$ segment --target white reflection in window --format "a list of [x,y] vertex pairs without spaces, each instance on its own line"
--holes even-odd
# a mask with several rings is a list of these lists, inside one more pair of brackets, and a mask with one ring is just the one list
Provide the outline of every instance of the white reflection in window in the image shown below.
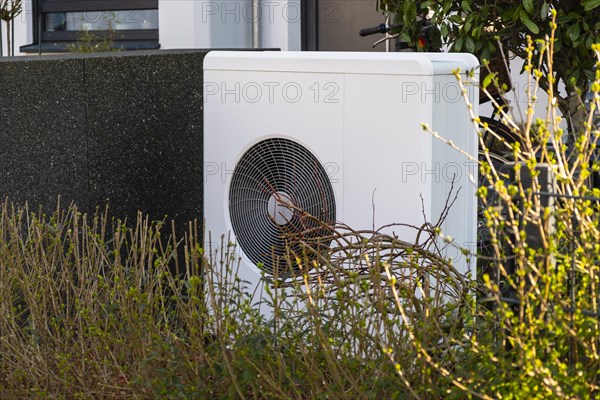
[[108,11],[99,11],[88,10],[88,11],[45,13],[45,23],[46,31],[66,31],[97,30],[106,30],[110,29],[119,30],[158,29],[158,10],[130,10]]

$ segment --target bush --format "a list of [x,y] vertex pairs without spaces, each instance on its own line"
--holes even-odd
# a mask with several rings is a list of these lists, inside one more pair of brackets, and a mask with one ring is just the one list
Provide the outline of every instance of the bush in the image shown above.
[[[432,238],[417,247],[382,234],[371,238],[341,227],[330,232],[336,244],[347,247],[343,257],[329,249],[320,265],[313,264],[313,258],[297,254],[289,260],[310,273],[296,278],[270,282],[268,299],[274,314],[269,320],[252,306],[253,297],[234,273],[237,260],[234,246],[222,243],[225,252],[209,258],[201,246],[197,228],[193,223],[181,243],[163,235],[163,223],[151,223],[140,215],[133,226],[107,218],[107,214],[81,215],[75,206],[57,210],[50,216],[15,208],[6,201],[0,211],[0,306],[4,318],[0,322],[0,397],[72,398],[109,397],[177,398],[291,398],[404,397],[407,388],[417,393],[437,393],[435,389],[409,383],[441,380],[436,371],[429,371],[410,341],[419,340],[426,349],[436,349],[435,359],[445,366],[450,361],[444,353],[464,334],[466,308],[469,285],[447,262],[430,251]],[[318,247],[306,242],[305,255]],[[181,266],[177,261],[178,249],[185,259]],[[433,231],[421,231],[422,236],[433,238]],[[346,245],[350,242],[356,243],[351,252]]]
[[[532,83],[526,120],[518,125],[508,109],[502,108],[502,121],[511,128],[515,141],[503,141],[505,163],[499,164],[486,146],[484,137],[495,134],[473,114],[473,120],[478,122],[484,159],[480,169],[483,184],[477,192],[484,210],[484,224],[488,227],[491,253],[480,279],[484,296],[477,298],[480,305],[469,336],[469,344],[463,347],[464,360],[453,373],[453,388],[449,388],[448,397],[463,398],[465,390],[480,398],[593,398],[599,394],[598,380],[600,332],[599,296],[600,224],[600,191],[595,185],[600,167],[596,145],[600,132],[593,122],[599,103],[600,73],[592,85],[592,98],[584,128],[566,134],[561,127],[561,118],[557,117],[557,106],[552,88],[546,116],[536,118],[533,111],[542,73],[538,66],[547,65],[552,76],[554,37],[534,42],[529,39],[527,72]],[[534,52],[546,58],[544,63],[533,59]],[[600,45],[593,48],[600,57]],[[492,82],[494,75],[485,81]]]

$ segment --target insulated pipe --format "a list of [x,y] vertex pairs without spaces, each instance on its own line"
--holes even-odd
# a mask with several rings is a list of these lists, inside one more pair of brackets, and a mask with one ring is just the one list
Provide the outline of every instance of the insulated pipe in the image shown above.
[[261,26],[260,21],[261,16],[260,9],[260,0],[252,0],[253,17],[252,20],[252,29],[253,27],[252,34],[253,43],[252,45],[254,49],[260,48],[261,44],[260,30]]
[[[15,42],[15,23],[16,15],[11,21],[11,55],[14,56]],[[12,6],[13,8],[14,6],[14,2]],[[12,12],[12,7],[11,10]]]
[[38,37],[38,54],[41,55],[42,53],[42,24],[43,20],[42,17],[41,0],[37,0],[37,7],[38,27],[37,31]]
[[[391,52],[391,41],[389,38],[385,43],[386,48],[386,52]],[[390,25],[390,15],[387,11],[387,4],[386,6],[386,14],[387,14],[385,23],[387,27],[388,26]],[[386,36],[388,36],[388,33],[386,33]]]

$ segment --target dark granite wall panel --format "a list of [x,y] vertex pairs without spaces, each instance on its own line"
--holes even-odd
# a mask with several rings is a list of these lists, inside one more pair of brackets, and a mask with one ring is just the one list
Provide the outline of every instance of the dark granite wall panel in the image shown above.
[[179,220],[189,220],[201,216],[202,206],[202,62],[203,54],[197,53],[143,56],[115,57],[87,60],[85,66],[88,132],[90,143],[90,195],[94,202],[100,203],[109,197],[113,211],[119,214],[129,214],[128,206],[135,203],[140,210],[154,218],[159,219],[166,215]]
[[18,203],[28,202],[48,210],[54,208],[58,194],[62,196],[62,203],[74,201],[83,209],[89,211],[108,202],[113,216],[134,219],[138,209],[156,219],[167,217],[182,222],[202,217],[202,62],[205,52],[197,50],[81,55],[65,55],[58,57],[26,57],[0,60],[0,195]]
[[22,204],[27,201],[31,206],[43,205],[45,209],[53,209],[60,194],[63,203],[74,201],[87,207],[88,202],[88,192],[85,126],[85,109],[83,61],[79,59],[51,60],[37,60],[25,62],[0,62],[0,194],[4,197],[9,196],[12,201]]

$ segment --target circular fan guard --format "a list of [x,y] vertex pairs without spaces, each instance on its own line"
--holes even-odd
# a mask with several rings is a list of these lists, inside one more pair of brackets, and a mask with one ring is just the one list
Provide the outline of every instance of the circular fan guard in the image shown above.
[[331,224],[335,222],[335,200],[332,187],[326,171],[311,152],[296,142],[282,138],[273,138],[259,142],[248,150],[241,158],[233,171],[229,195],[229,210],[233,230],[239,245],[249,259],[268,273],[284,277],[290,272],[285,261],[286,246],[298,254],[302,254],[301,245],[286,241],[291,237],[298,236],[309,239],[313,239],[325,236],[327,232],[320,224],[307,216],[315,217],[324,223]]

